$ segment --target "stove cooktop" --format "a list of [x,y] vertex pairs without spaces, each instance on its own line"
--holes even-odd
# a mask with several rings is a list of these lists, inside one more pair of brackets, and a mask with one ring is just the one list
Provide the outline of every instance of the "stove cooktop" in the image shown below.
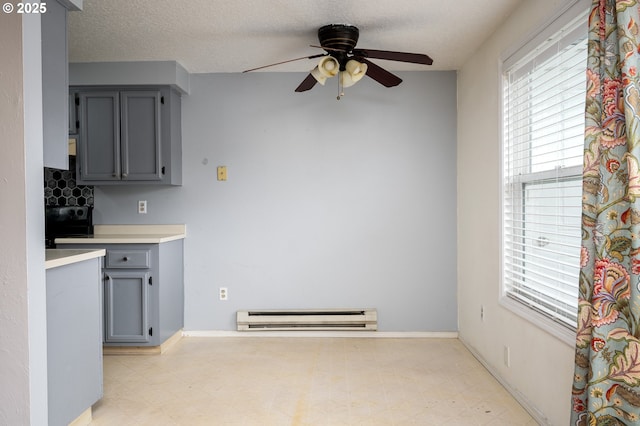
[[92,212],[92,206],[46,206],[45,211],[45,244],[47,248],[55,248],[54,238],[88,236],[93,235]]

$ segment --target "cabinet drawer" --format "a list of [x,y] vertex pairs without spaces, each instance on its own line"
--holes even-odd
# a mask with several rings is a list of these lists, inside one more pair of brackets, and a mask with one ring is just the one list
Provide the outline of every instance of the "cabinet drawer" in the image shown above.
[[109,249],[106,251],[105,266],[107,268],[139,268],[150,269],[150,250],[121,250]]

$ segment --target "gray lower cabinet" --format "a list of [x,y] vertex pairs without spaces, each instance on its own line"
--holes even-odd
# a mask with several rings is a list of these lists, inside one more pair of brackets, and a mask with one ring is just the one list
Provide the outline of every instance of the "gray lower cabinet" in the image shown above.
[[99,185],[112,184],[181,184],[181,136],[180,95],[171,87],[133,87],[124,89],[85,87],[75,87],[70,90],[74,100],[73,110],[77,117],[78,148],[77,173],[77,182],[81,184]]
[[102,320],[101,311],[102,300],[101,283],[101,259],[96,258],[46,270],[47,319],[48,425],[53,426],[65,426],[74,420],[103,396]]
[[110,269],[104,271],[105,328],[104,343],[118,343],[122,342],[141,343],[149,343],[153,330],[149,322],[149,287],[152,285],[150,271],[123,271]]
[[[158,346],[184,327],[183,240],[175,240],[158,244],[106,244],[99,247],[107,249],[103,267],[104,331],[104,346]],[[65,244],[65,248],[98,248],[95,244],[83,245]]]

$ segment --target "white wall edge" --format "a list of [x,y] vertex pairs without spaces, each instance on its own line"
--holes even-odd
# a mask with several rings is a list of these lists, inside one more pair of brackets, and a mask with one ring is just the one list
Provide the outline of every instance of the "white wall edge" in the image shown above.
[[498,371],[491,366],[473,347],[468,344],[463,339],[459,338],[460,341],[471,353],[506,390],[533,418],[539,425],[550,425],[549,421],[540,410],[537,409],[533,403],[520,392],[514,388],[500,375]]
[[458,332],[390,332],[368,331],[282,331],[242,331],[202,330],[189,330],[182,333],[183,337],[237,337],[241,338],[248,337],[293,337],[316,338],[405,338],[458,339]]

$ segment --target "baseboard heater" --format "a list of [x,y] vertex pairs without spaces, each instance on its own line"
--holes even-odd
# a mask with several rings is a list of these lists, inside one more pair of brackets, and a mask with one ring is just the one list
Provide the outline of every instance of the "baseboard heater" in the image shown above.
[[307,309],[305,310],[241,310],[237,312],[237,331],[244,331],[269,330],[278,331],[333,330],[346,330],[373,331],[377,330],[377,309]]

